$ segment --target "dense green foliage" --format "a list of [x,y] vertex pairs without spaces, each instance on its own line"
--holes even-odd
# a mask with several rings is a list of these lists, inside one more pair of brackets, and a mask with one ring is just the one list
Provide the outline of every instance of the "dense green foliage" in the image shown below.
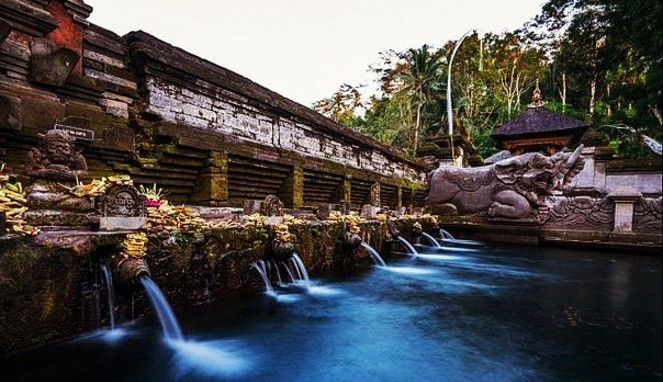
[[[619,154],[634,157],[642,157],[652,154],[640,141],[640,133],[661,140],[661,108],[663,25],[660,1],[642,0],[548,0],[541,12],[521,29],[500,34],[470,35],[462,44],[452,65],[452,91],[455,123],[472,141],[484,157],[497,151],[490,135],[494,129],[520,113],[531,101],[532,91],[538,82],[549,108],[589,122]],[[316,102],[314,108],[337,121],[404,150],[414,156],[427,139],[446,132],[446,76],[448,60],[455,45],[455,41],[449,41],[439,49],[426,45],[419,48],[398,52],[392,50],[380,53],[380,63],[369,70],[375,75],[378,88],[377,94],[361,94],[366,88],[343,85],[332,97]]]

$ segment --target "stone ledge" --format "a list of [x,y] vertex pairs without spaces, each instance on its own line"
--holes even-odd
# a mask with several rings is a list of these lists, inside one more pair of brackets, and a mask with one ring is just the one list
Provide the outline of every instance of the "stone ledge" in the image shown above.
[[631,250],[646,254],[657,255],[659,256],[663,254],[662,235],[649,234],[633,232],[626,233],[622,232],[590,231],[575,231],[556,229],[544,229],[541,234],[541,242],[550,245],[581,248],[592,248],[604,250]]

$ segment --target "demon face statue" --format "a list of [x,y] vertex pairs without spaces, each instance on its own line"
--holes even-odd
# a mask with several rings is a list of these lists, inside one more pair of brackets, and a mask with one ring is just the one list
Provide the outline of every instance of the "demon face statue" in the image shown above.
[[464,215],[473,214],[486,214],[490,217],[513,218],[527,218],[539,207],[545,205],[545,199],[556,190],[563,191],[572,186],[572,179],[584,168],[584,158],[580,155],[584,146],[580,145],[574,152],[560,152],[548,157],[539,153],[529,153],[505,159],[489,166],[470,168],[440,167],[432,172],[429,177],[430,187],[429,193],[425,200],[428,205],[453,213]]

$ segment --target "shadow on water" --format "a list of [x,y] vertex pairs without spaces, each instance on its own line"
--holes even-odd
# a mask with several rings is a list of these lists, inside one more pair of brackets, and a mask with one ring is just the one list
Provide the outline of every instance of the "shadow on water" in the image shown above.
[[391,381],[414,380],[476,381],[661,380],[661,258],[534,248],[485,248],[474,252],[421,254],[388,261],[388,267],[373,267],[339,279],[313,280],[279,288],[279,293],[297,295],[297,300],[287,304],[263,294],[229,298],[210,305],[193,308],[180,317],[184,330],[196,336],[168,347],[151,328],[129,330],[131,334],[111,346],[95,340],[60,343],[8,358],[2,363],[4,379],[25,381],[40,380],[198,381],[221,380],[278,381]]

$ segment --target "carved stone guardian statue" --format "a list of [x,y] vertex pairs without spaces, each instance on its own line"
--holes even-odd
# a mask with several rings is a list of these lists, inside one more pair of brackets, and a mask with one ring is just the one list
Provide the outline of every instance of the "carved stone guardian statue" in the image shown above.
[[[51,130],[40,137],[38,146],[32,148],[28,154],[29,163],[26,174],[37,179],[27,190],[27,204],[34,211],[30,211],[28,217],[32,224],[41,225],[86,225],[86,216],[69,214],[67,218],[66,216],[55,212],[60,211],[83,213],[91,212],[92,202],[89,197],[78,197],[68,192],[64,186],[76,185],[76,181],[88,179],[88,169],[86,161],[81,152],[75,145],[75,139],[62,130]],[[45,210],[49,212],[41,212],[36,210]]]
[[546,199],[556,191],[562,191],[572,186],[572,179],[584,168],[584,160],[581,154],[583,147],[581,144],[574,152],[559,152],[551,156],[546,156],[539,153],[529,153],[505,159],[488,166],[472,168],[441,167],[432,172],[429,179],[430,183],[429,193],[425,200],[428,205],[434,209],[446,210],[448,213],[464,215],[486,215],[492,218],[504,218],[511,219],[532,218],[540,208],[546,208]]

